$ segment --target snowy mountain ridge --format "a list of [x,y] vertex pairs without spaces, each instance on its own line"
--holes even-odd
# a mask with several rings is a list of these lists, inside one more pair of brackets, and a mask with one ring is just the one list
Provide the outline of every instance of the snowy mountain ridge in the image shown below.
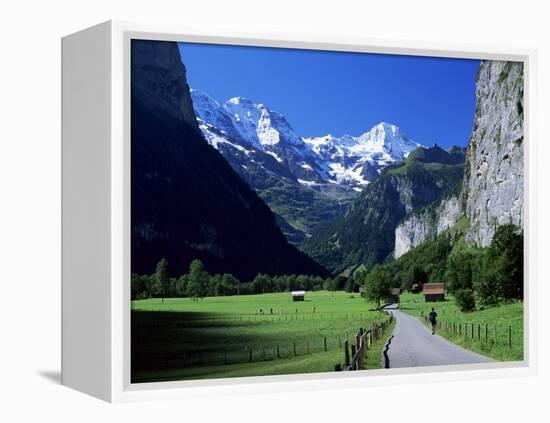
[[[222,104],[205,93],[192,88],[191,95],[199,127],[208,142],[226,156],[229,147],[247,155],[253,161],[250,152],[264,153],[272,157],[290,173],[298,183],[314,188],[326,184],[337,184],[359,191],[376,178],[383,168],[393,163],[404,160],[409,153],[422,145],[412,140],[397,126],[384,122],[379,123],[366,132],[358,136],[345,135],[340,137],[329,135],[307,138],[299,136],[281,113],[272,110],[262,103],[255,103],[243,97],[234,97]],[[225,147],[220,151],[220,144]]]

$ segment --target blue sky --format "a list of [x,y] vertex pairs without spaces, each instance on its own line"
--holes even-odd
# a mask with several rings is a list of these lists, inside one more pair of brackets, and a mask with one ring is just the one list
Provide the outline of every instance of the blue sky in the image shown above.
[[360,135],[382,120],[397,125],[414,140],[426,145],[438,144],[445,147],[453,145],[466,145],[472,128],[475,105],[475,77],[479,64],[479,60],[450,59],[358,53],[324,52],[308,50],[284,49],[179,43],[182,60],[186,66],[189,85],[207,93],[221,102],[236,96],[246,97],[284,114],[295,131],[301,136],[320,136],[329,133],[339,136],[346,134]]

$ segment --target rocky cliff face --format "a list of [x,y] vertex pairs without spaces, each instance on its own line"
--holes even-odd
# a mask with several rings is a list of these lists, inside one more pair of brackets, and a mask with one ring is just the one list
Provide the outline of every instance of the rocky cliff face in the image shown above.
[[[410,214],[396,227],[394,257],[397,258],[426,240],[434,237],[454,225],[463,215],[467,216],[469,223],[466,240],[483,247],[489,246],[497,226],[510,223],[523,227],[523,67],[521,63],[494,61],[483,61],[477,75],[476,92],[477,102],[473,129],[467,149],[462,195],[448,198]],[[427,156],[422,152],[422,158]]]
[[480,246],[489,246],[497,225],[512,223],[523,228],[523,86],[523,63],[495,61],[483,61],[477,75],[476,94],[477,100],[473,131],[469,141],[465,169],[463,204],[470,224],[466,238]]
[[394,257],[398,258],[413,248],[419,245],[426,240],[433,238],[454,226],[463,214],[460,200],[458,196],[454,195],[439,202],[434,205],[423,208],[407,216],[395,229],[395,244]]

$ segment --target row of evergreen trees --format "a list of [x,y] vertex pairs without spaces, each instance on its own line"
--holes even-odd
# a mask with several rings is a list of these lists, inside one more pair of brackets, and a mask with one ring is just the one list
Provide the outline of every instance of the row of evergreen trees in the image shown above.
[[324,289],[334,291],[346,288],[346,279],[341,277],[325,279],[317,276],[299,275],[291,275],[271,276],[264,274],[258,274],[252,282],[242,282],[230,273],[210,275],[205,269],[201,259],[192,260],[187,273],[177,278],[168,276],[168,262],[163,258],[157,265],[156,272],[151,275],[144,275],[132,274],[132,299],[176,297],[188,297],[196,299],[212,296],[224,296],[244,294],[254,294],[291,291],[296,290],[317,290]]
[[444,282],[447,290],[454,294],[463,311],[473,310],[478,302],[483,307],[496,305],[503,302],[523,299],[523,232],[514,225],[509,224],[498,227],[488,248],[476,248],[466,244],[461,234],[446,233],[415,248],[396,260],[387,264],[375,266],[370,272],[355,272],[352,277],[355,282],[365,286],[368,297],[379,302],[388,298],[391,287],[401,287],[409,290],[413,283]]

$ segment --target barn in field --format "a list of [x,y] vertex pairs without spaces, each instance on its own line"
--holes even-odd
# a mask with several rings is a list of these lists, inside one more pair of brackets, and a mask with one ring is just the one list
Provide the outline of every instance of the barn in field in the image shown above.
[[292,291],[291,293],[293,302],[294,301],[304,301],[305,299],[305,291]]
[[423,293],[425,300],[425,302],[429,302],[444,301],[445,295],[444,283],[428,283],[423,285]]

